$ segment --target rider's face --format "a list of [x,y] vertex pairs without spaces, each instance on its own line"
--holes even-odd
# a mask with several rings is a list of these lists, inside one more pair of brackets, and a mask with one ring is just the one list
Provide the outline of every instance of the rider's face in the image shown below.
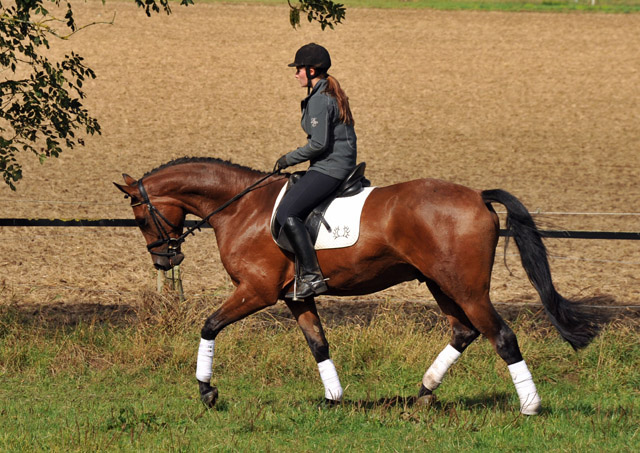
[[[305,67],[296,67],[296,71],[295,76],[298,81],[299,81],[301,87],[305,87],[308,85],[308,81],[306,73]],[[315,74],[315,70],[314,68],[310,68],[310,73],[312,78],[313,78]]]

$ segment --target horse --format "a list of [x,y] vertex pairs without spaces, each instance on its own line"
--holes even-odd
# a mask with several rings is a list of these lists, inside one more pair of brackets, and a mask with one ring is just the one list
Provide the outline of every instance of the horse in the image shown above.
[[[472,342],[482,334],[507,365],[520,401],[520,413],[533,416],[540,411],[541,400],[514,333],[493,307],[490,297],[491,274],[500,230],[499,219],[491,203],[498,203],[506,207],[508,236],[514,239],[530,282],[538,292],[547,316],[559,333],[575,350],[586,347],[598,333],[601,320],[585,306],[590,300],[572,301],[561,296],[554,287],[546,250],[541,234],[524,205],[514,196],[503,190],[478,190],[436,179],[419,179],[372,189],[362,209],[360,238],[351,247],[317,251],[317,256],[328,285],[327,296],[350,296],[370,294],[413,279],[425,283],[451,325],[451,340],[424,374],[416,401],[430,401],[448,370]],[[124,185],[114,183],[130,200],[136,221],[145,239],[155,267],[167,271],[185,259],[179,246],[194,229],[183,232],[187,213],[198,216],[213,227],[222,263],[236,289],[204,323],[199,344],[196,374],[201,400],[208,407],[214,407],[219,393],[211,383],[215,338],[226,327],[283,299],[303,333],[318,367],[325,390],[325,403],[336,404],[342,399],[343,392],[313,297],[297,301],[283,298],[294,282],[294,256],[277,246],[270,232],[270,221],[276,198],[288,179],[289,174],[263,172],[216,158],[185,158],[165,163],[137,180],[123,173]]]

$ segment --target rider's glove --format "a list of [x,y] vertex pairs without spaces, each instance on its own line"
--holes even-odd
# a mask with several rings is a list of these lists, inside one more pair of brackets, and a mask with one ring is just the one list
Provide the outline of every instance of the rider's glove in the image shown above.
[[282,170],[290,166],[289,165],[286,159],[286,155],[282,155],[277,161],[275,165],[275,170],[278,171]]

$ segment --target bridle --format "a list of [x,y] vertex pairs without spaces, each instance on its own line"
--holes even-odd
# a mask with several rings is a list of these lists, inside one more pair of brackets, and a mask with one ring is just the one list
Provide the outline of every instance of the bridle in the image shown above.
[[[168,257],[172,258],[178,255],[180,246],[184,239],[181,235],[179,238],[172,238],[164,225],[165,224],[169,226],[171,230],[175,230],[179,228],[171,222],[153,205],[143,184],[142,179],[138,181],[138,189],[143,200],[130,206],[135,207],[143,204],[147,205],[150,215],[156,230],[161,235],[159,239],[147,245],[147,249],[152,255]],[[166,244],[168,245],[167,252],[162,252],[152,251],[152,249]]]
[[[172,258],[177,256],[181,245],[189,235],[195,234],[195,230],[200,230],[203,225],[207,223],[212,216],[218,213],[254,189],[260,184],[273,175],[280,173],[281,169],[274,169],[274,170],[230,199],[203,218],[196,224],[188,229],[177,238],[172,238],[164,225],[165,224],[173,230],[177,230],[178,226],[169,221],[153,204],[150,199],[141,179],[138,182],[138,188],[142,201],[131,204],[132,208],[143,204],[147,206],[152,220],[156,230],[161,238],[147,245],[147,249],[152,255]],[[167,244],[167,252],[158,252],[151,249]]]

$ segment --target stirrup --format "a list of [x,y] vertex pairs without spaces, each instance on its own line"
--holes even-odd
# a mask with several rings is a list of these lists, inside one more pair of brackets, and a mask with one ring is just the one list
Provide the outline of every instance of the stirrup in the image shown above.
[[294,283],[293,291],[286,294],[285,297],[296,301],[304,300],[309,297],[321,294],[328,290],[327,284],[325,283],[328,279],[323,278],[321,274],[319,275],[314,275],[310,280],[296,276]]

